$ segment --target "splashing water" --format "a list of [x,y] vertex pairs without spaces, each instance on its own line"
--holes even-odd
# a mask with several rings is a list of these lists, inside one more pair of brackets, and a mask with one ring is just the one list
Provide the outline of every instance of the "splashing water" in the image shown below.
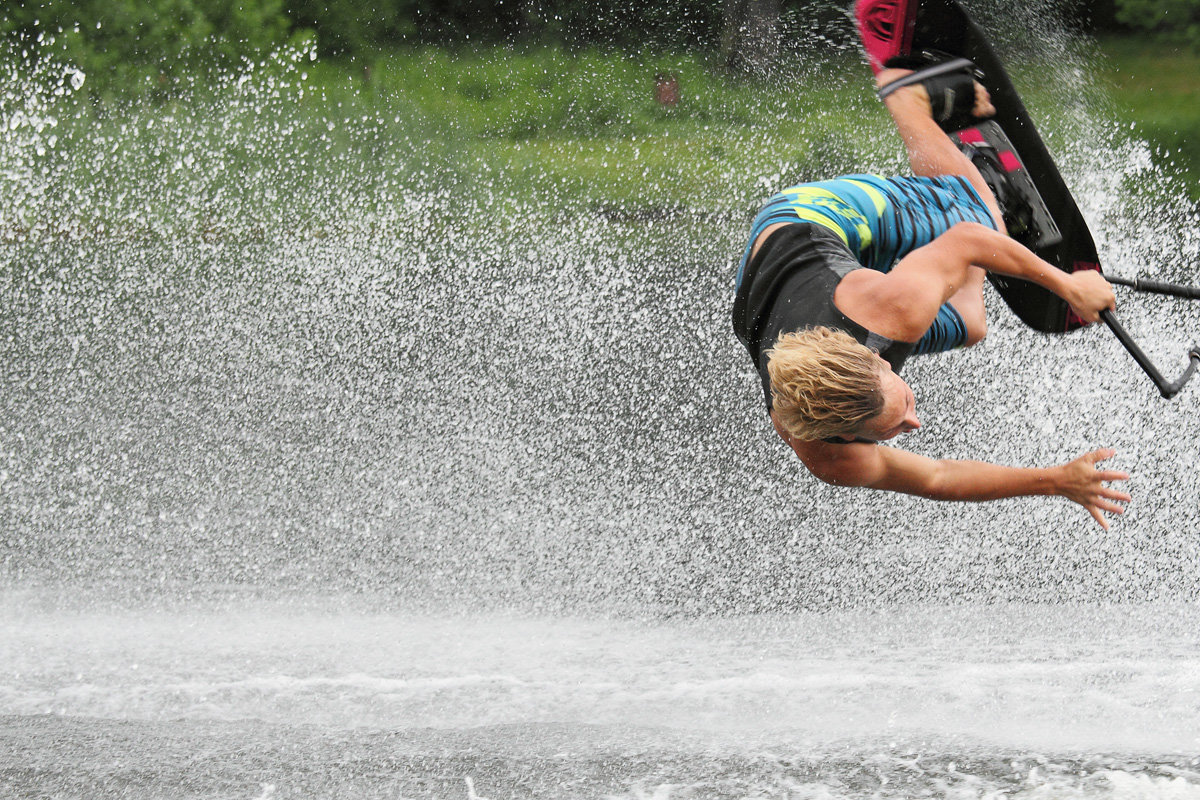
[[[908,367],[927,426],[904,446],[925,454],[1046,465],[1107,445],[1134,476],[1130,511],[1106,533],[1067,503],[1039,499],[959,507],[820,486],[772,440],[750,368],[728,329],[732,269],[753,207],[785,180],[857,170],[900,171],[899,147],[860,86],[807,60],[796,69],[841,87],[865,130],[824,139],[804,164],[780,155],[784,142],[752,130],[684,208],[602,206],[579,187],[542,180],[533,196],[495,164],[457,156],[420,121],[393,106],[348,116],[307,84],[308,51],[284,52],[160,102],[90,108],[80,72],[9,54],[0,91],[0,242],[4,329],[0,341],[0,512],[5,614],[0,622],[0,793],[42,791],[60,796],[307,797],[1192,797],[1200,795],[1197,608],[1197,394],[1164,404],[1113,339],[1098,329],[1052,339],[1023,331],[993,296],[987,343]],[[1038,64],[1056,64],[1043,128],[1114,272],[1194,281],[1196,215],[1142,143],[1113,134],[1077,42],[1044,32]],[[1180,302],[1129,297],[1120,314],[1157,362],[1173,365],[1200,331],[1198,310]],[[815,99],[793,135],[837,127]]]

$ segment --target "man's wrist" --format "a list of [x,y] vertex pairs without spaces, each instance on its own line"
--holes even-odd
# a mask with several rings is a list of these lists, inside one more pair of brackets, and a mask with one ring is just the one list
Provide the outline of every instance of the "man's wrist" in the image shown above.
[[1051,264],[1039,258],[1039,262],[1042,269],[1042,286],[1072,305],[1074,300],[1074,284],[1070,279],[1070,275]]
[[1059,466],[1042,468],[1038,469],[1037,485],[1043,495],[1052,496],[1056,496],[1061,494],[1061,477],[1063,473],[1063,466]]

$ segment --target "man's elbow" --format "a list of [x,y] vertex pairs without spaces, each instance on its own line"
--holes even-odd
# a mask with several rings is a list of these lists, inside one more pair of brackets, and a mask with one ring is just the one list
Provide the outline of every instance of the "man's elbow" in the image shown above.
[[986,225],[972,221],[960,221],[953,224],[942,236],[948,236],[951,240],[955,240],[969,245],[993,239],[997,236],[997,231]]
[[962,488],[952,477],[945,467],[945,462],[938,461],[933,463],[928,471],[920,475],[913,483],[908,493],[930,500],[939,501],[958,501],[966,499],[963,495]]
[[946,258],[942,263],[944,268],[948,266],[956,277],[959,270],[978,263],[988,255],[995,253],[1002,240],[1007,238],[995,230],[980,223],[969,221],[962,221],[954,224],[935,240],[944,250]]

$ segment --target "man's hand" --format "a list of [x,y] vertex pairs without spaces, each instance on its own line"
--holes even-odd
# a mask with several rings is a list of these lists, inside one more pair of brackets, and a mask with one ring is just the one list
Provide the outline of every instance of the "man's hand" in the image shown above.
[[1099,311],[1115,308],[1115,297],[1111,286],[1098,270],[1080,270],[1068,275],[1070,290],[1064,298],[1076,313],[1088,323],[1099,321]]
[[1118,514],[1124,513],[1124,508],[1113,501],[1130,502],[1131,495],[1106,486],[1105,482],[1129,479],[1129,474],[1119,471],[1097,469],[1095,465],[1115,455],[1115,449],[1099,449],[1083,455],[1074,460],[1056,468],[1057,493],[1083,506],[1104,529],[1108,530],[1108,523],[1101,511]]

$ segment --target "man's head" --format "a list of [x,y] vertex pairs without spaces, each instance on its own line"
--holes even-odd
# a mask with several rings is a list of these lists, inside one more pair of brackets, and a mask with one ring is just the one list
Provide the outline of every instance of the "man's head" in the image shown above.
[[767,355],[774,412],[784,430],[796,439],[810,441],[832,438],[885,440],[919,427],[913,394],[905,382],[894,373],[886,361],[844,332],[820,327],[796,333],[782,334]]

